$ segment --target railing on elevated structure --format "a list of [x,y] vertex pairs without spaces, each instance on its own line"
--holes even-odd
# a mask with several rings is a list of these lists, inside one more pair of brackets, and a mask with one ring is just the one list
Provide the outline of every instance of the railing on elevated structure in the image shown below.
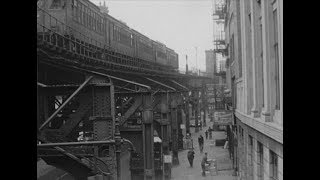
[[[113,65],[118,67],[122,67],[129,68],[135,71],[147,71],[153,73],[167,74],[178,75],[178,71],[169,66],[159,64],[138,58],[129,56],[126,52],[111,47],[104,43],[87,36],[76,30],[68,26],[44,10],[38,7],[38,11],[43,17],[37,21],[37,30],[38,46],[44,45],[49,47],[53,50],[55,50],[61,53],[65,53],[76,56],[83,60],[84,59],[88,59],[88,61],[93,60],[102,64],[106,64]],[[76,35],[78,37],[82,37],[81,40],[74,37]],[[48,18],[48,25],[47,22],[44,17]]]

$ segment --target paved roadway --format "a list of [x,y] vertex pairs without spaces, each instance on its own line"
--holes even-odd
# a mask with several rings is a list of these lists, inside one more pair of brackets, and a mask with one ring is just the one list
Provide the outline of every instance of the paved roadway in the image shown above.
[[[205,130],[207,130],[210,124],[212,128],[212,122],[210,122],[209,118],[205,118],[207,119],[207,127],[202,128],[202,130],[197,133],[194,132],[195,128],[191,127],[190,130],[192,135],[195,151],[195,157],[193,163],[193,167],[191,168],[187,159],[187,150],[180,151],[178,155],[180,164],[172,168],[172,180],[231,180],[236,180],[236,176],[232,176],[232,164],[229,158],[228,150],[221,147],[216,147],[214,144],[215,139],[221,139],[227,136],[224,131],[214,131],[212,140],[205,139]],[[205,152],[209,153],[208,154],[208,159],[217,159],[218,169],[218,175],[211,176],[209,172],[207,172],[205,177],[202,176],[201,163],[202,158]],[[204,150],[202,154],[200,154],[199,145],[197,139],[201,133],[204,138]]]

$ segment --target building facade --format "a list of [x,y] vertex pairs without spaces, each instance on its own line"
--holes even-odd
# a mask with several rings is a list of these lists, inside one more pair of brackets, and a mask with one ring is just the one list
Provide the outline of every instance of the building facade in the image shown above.
[[205,51],[206,63],[206,72],[207,76],[213,78],[214,76],[215,71],[216,73],[216,56],[213,50],[207,50]]
[[226,65],[227,82],[228,87],[231,91],[233,100],[235,138],[237,143],[235,143],[234,164],[240,179],[257,180],[275,179],[279,180],[283,180],[283,85],[282,87],[283,72],[283,0],[226,0],[227,15],[225,20],[226,36],[226,40],[228,55]]

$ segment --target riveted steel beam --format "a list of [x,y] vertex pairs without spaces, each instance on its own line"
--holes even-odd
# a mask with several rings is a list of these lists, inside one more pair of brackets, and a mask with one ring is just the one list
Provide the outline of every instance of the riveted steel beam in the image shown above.
[[188,88],[177,82],[173,80],[170,81],[185,89],[188,91],[190,91]]
[[145,77],[146,79],[153,82],[165,87],[170,89],[174,91],[176,91],[176,89],[167,85],[152,79],[147,77]]
[[80,142],[70,142],[54,143],[49,143],[41,144],[37,144],[37,148],[46,147],[55,147],[60,146],[58,147],[65,146],[81,146],[98,145],[109,144],[113,144],[116,142],[113,140],[108,140],[104,141],[96,141]]
[[136,111],[142,104],[142,98],[140,97],[135,97],[135,101],[133,105],[126,111],[124,115],[121,119],[120,121],[120,125],[121,125]]
[[81,84],[79,88],[62,104],[46,121],[40,126],[39,131],[41,131],[55,116],[70,102],[73,97],[77,95],[80,91],[82,89],[88,84],[93,77],[94,76],[89,76],[85,81],[85,82]]

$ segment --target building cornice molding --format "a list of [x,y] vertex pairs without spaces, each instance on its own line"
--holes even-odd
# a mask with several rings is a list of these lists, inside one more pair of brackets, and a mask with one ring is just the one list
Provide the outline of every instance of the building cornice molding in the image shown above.
[[242,122],[247,125],[258,131],[282,144],[283,144],[283,128],[271,122],[264,122],[259,118],[254,118],[244,114],[238,110],[235,111],[235,116]]

